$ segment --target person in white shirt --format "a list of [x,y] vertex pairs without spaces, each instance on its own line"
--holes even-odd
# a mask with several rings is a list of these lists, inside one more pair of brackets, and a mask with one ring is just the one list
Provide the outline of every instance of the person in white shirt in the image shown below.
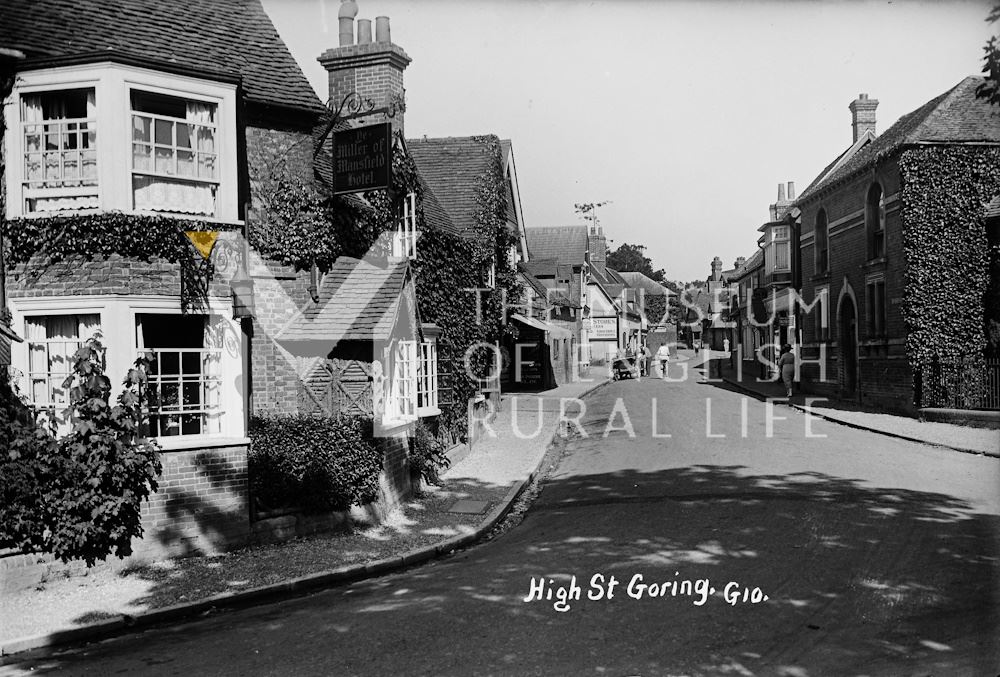
[[660,365],[662,378],[666,378],[667,372],[667,368],[670,355],[669,345],[665,343],[658,348],[656,355],[656,359]]

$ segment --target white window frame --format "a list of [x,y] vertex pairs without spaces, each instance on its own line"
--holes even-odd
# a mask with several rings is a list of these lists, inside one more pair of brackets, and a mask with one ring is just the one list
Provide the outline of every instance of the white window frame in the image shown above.
[[[123,377],[134,364],[140,349],[136,329],[136,314],[179,314],[180,298],[175,296],[103,295],[81,295],[9,299],[13,326],[24,332],[26,316],[100,314],[101,340],[105,348],[105,372],[112,384],[111,399],[115,401],[121,391]],[[221,345],[211,347],[220,349],[220,366],[223,386],[220,395],[223,409],[219,433],[204,435],[172,436],[156,438],[165,450],[246,444],[246,433],[243,395],[247,376],[243,367],[245,344],[238,321],[231,320],[231,298],[209,297],[209,322],[222,338]],[[26,392],[28,368],[28,348],[26,342],[12,344],[12,363],[16,383],[21,392]]]
[[818,310],[814,322],[815,341],[829,341],[831,333],[829,309],[830,302],[829,285],[824,285],[815,289],[815,300],[818,301]]
[[412,259],[416,259],[417,255],[416,244],[417,235],[416,226],[417,209],[416,204],[416,194],[412,192],[407,194],[403,204],[403,215],[397,222],[397,226],[392,243],[392,257]]
[[440,414],[439,403],[439,376],[437,342],[433,340],[425,340],[417,344],[417,359],[416,414],[420,417],[431,416]]
[[483,275],[484,287],[488,289],[496,289],[496,264],[495,259],[492,258],[483,264]]
[[382,424],[387,426],[416,420],[417,416],[416,410],[417,400],[416,394],[417,380],[417,342],[413,340],[396,339],[391,342],[388,350],[389,376],[386,380],[385,407]]
[[177,217],[231,223],[238,222],[238,168],[236,110],[236,85],[115,63],[103,63],[21,71],[10,96],[3,106],[7,131],[3,140],[8,161],[6,175],[7,217],[44,216],[65,212],[26,212],[23,159],[25,151],[21,120],[21,96],[70,89],[94,88],[96,109],[98,209],[80,212],[113,211],[162,214],[167,212],[138,212],[133,208],[132,171],[132,126],[130,95],[132,88],[189,100],[197,100],[216,105],[216,124],[218,131],[215,138],[219,186],[216,194],[215,215],[211,217],[178,213],[172,215]]
[[[70,405],[68,394],[66,402],[54,402],[50,396],[45,402],[35,401],[33,382],[36,375],[45,373],[46,390],[51,390],[51,379],[60,377],[64,380],[72,374],[72,356],[91,336],[60,340],[48,339],[35,340],[28,338],[29,333],[27,325],[30,320],[35,318],[76,317],[87,315],[97,315],[98,323],[94,335],[99,336],[103,342],[103,317],[99,310],[93,309],[78,310],[62,308],[44,312],[27,312],[15,326],[23,327],[24,345],[27,357],[24,363],[24,394],[32,408],[38,413],[51,412],[52,419],[61,429],[67,427],[70,422],[64,416],[64,412]],[[65,371],[55,372],[48,370],[44,372],[31,371],[31,347],[41,344],[46,346],[46,356],[49,357],[49,345],[55,343],[69,344],[74,342],[77,348],[66,353],[67,363]]]
[[[865,283],[865,310],[867,334],[870,339],[879,339],[887,336],[888,313],[887,304],[888,298],[884,273],[880,272],[866,276]],[[877,293],[880,285],[882,289],[882,294]],[[868,290],[874,290],[871,294]]]

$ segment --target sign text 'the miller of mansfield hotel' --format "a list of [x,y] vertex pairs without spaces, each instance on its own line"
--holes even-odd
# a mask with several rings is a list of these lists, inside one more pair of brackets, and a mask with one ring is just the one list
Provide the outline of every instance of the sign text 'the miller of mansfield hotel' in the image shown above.
[[333,142],[335,155],[334,188],[335,193],[352,193],[380,189],[388,189],[391,184],[391,124],[387,123],[334,132]]

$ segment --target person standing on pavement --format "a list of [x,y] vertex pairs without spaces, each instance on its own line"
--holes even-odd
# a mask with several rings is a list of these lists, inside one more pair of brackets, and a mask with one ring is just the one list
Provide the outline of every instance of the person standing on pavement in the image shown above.
[[651,371],[652,353],[647,344],[643,341],[640,355],[642,375],[647,376],[651,376]]
[[787,397],[792,398],[793,381],[795,369],[795,358],[790,344],[784,344],[781,349],[781,353],[777,364],[780,376],[785,386]]

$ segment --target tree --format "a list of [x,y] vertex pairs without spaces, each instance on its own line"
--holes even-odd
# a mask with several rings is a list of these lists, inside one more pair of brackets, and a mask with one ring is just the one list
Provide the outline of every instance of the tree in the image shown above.
[[[991,104],[1000,106],[1000,42],[996,36],[991,36],[984,47],[984,65],[982,71],[985,75],[985,82],[978,86],[976,92],[977,97],[985,99]],[[993,7],[986,20],[989,24],[1000,20],[1000,4]]]
[[163,469],[155,446],[140,435],[139,389],[145,377],[141,364],[129,371],[116,406],[109,405],[110,381],[102,372],[103,350],[98,340],[92,338],[73,356],[73,372],[64,385],[69,386],[71,432],[59,439],[51,430],[37,424],[8,386],[0,391],[0,507],[0,547],[53,554],[63,560],[82,559],[90,566],[112,554],[122,558],[131,554],[131,540],[142,535],[141,504],[158,487],[157,479]]
[[609,253],[607,260],[607,266],[619,272],[639,272],[656,281],[663,282],[666,272],[662,269],[653,271],[651,259],[644,255],[646,246],[624,243],[615,250]]

